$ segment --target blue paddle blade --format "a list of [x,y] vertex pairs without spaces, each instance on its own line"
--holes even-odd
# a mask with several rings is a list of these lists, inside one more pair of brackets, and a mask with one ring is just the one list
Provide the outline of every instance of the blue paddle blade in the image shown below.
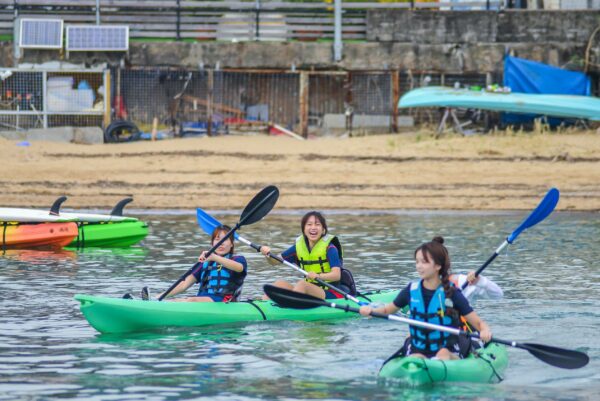
[[[200,208],[197,208],[197,219],[199,225],[206,234],[212,235],[214,229],[222,225],[219,221]],[[233,236],[237,239],[239,237],[236,231]]]
[[559,190],[555,188],[551,188],[541,202],[521,224],[517,229],[513,231],[511,235],[507,239],[507,241],[510,245],[516,239],[521,232],[545,219],[555,208],[559,200]]

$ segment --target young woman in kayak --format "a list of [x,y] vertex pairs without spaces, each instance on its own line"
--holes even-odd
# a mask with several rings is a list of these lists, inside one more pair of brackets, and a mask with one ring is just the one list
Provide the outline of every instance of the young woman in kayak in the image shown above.
[[[318,278],[337,287],[341,278],[342,259],[341,254],[341,246],[337,237],[329,234],[326,221],[322,214],[316,211],[311,211],[303,216],[301,220],[301,228],[302,234],[296,240],[295,244],[282,253],[281,257],[291,263],[298,265],[308,273],[305,279],[298,281],[293,285],[283,280],[277,280],[273,285],[324,299],[339,298],[343,296],[328,288],[319,285],[315,279]],[[266,256],[271,252],[270,248],[262,245],[261,252]],[[280,263],[267,257],[270,264],[274,265]]]
[[[232,235],[228,240],[224,241],[214,253],[206,257],[207,251],[203,251],[198,260],[198,267],[194,269],[190,275],[170,292],[168,297],[174,296],[185,291],[196,283],[199,283],[199,289],[196,296],[171,300],[179,302],[228,302],[237,300],[247,273],[247,261],[242,255],[234,255],[234,240]],[[211,245],[215,245],[230,231],[230,227],[223,225],[214,230],[211,237]]]
[[[473,310],[459,289],[454,287],[449,280],[450,259],[442,237],[436,237],[430,242],[424,243],[416,249],[415,254],[416,268],[421,280],[411,283],[400,292],[393,302],[382,307],[374,309],[368,306],[360,307],[360,313],[366,317],[373,311],[388,314],[392,314],[409,305],[411,318],[416,320],[449,327],[460,327],[459,315],[464,317],[470,326],[478,330],[483,341],[488,342],[492,336],[490,328]],[[456,336],[451,337],[447,332],[426,330],[415,326],[410,326],[410,336],[402,350],[402,354],[416,357],[427,358],[436,357],[442,360],[458,359],[466,356],[464,351],[460,349]]]

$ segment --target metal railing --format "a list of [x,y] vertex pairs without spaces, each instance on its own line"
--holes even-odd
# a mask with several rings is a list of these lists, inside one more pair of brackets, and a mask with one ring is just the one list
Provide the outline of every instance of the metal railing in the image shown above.
[[[12,34],[14,18],[37,18],[50,16],[63,19],[66,24],[121,24],[130,26],[130,38],[186,40],[267,41],[302,40],[306,41],[323,40],[333,40],[336,27],[334,0],[327,2],[301,2],[254,0],[250,1],[133,0],[0,0],[0,34]],[[416,0],[397,2],[341,2],[342,11],[339,29],[344,40],[361,40],[366,38],[367,14],[370,9],[402,9],[411,10],[436,9],[441,11],[452,10],[498,10],[504,6],[505,0],[489,0],[475,1],[453,0],[426,2]]]

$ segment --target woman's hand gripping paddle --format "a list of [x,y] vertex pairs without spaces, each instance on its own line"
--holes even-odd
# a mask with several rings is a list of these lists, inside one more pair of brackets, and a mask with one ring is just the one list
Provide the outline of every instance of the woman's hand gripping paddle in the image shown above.
[[[200,208],[197,208],[197,217],[198,223],[205,233],[209,234],[212,233],[215,228],[221,225],[219,221]],[[368,303],[362,301],[350,294],[316,277],[315,281],[317,281],[320,285],[325,286],[343,295],[347,299],[349,299],[362,306],[368,304]],[[269,252],[269,257],[287,266],[292,268],[307,277],[308,273],[294,264],[290,263],[279,256]],[[261,245],[255,244],[239,235],[236,232],[235,238],[259,252],[261,248]]]
[[[252,224],[260,220],[264,217],[271,211],[278,199],[279,195],[279,191],[277,187],[273,186],[268,186],[259,192],[247,205],[243,211],[237,224],[216,244],[206,253],[206,257],[210,256],[222,243],[228,239],[242,226]],[[161,301],[181,282],[199,265],[196,263],[157,299]]]
[[[529,343],[519,343],[512,341],[503,340],[496,338],[492,338],[491,341],[517,348],[527,350],[531,355],[548,364],[557,367],[567,369],[575,369],[580,368],[588,364],[590,358],[585,353],[578,351],[565,349],[546,345]],[[307,294],[303,294],[270,285],[265,285],[264,290],[271,300],[283,307],[299,309],[308,309],[323,306],[343,310],[347,312],[360,313],[359,309],[343,304],[337,304],[333,302],[328,302]],[[479,338],[477,334],[463,331],[454,328],[432,324],[403,317],[396,315],[388,315],[372,311],[371,316],[375,317],[404,323],[432,330],[443,331],[455,335],[463,335],[472,338]]]

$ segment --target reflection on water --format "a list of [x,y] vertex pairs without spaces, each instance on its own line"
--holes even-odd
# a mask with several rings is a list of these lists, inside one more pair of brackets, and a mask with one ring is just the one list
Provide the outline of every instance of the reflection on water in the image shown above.
[[[120,297],[125,292],[137,293],[144,284],[158,295],[192,265],[209,239],[196,227],[193,212],[166,216],[144,215],[153,229],[142,247],[112,250],[94,249],[58,251],[9,251],[0,258],[0,400],[30,399],[145,400],[205,399],[210,400],[308,399],[365,400],[507,400],[594,400],[598,391],[600,347],[595,340],[599,327],[600,272],[595,266],[600,256],[600,220],[596,214],[557,214],[522,235],[485,272],[505,290],[506,298],[500,301],[480,300],[475,306],[500,338],[575,348],[588,352],[592,359],[589,367],[571,372],[547,366],[523,350],[511,350],[506,380],[498,385],[442,385],[414,390],[398,382],[378,380],[377,373],[383,361],[400,346],[407,331],[405,325],[372,319],[354,319],[336,323],[260,322],[228,326],[162,330],[124,335],[100,335],[87,324],[72,297],[76,292]],[[346,263],[353,271],[361,290],[399,288],[415,278],[413,255],[415,247],[437,234],[445,236],[456,271],[475,270],[522,220],[522,214],[430,213],[390,214],[330,213],[329,228],[343,240]],[[299,231],[299,213],[270,215],[264,220],[241,231],[248,238],[281,251],[292,243]],[[269,266],[262,257],[240,243],[237,248],[248,258],[250,269],[244,292],[247,297],[260,296],[262,285],[277,278],[296,280],[295,272],[284,266]],[[235,223],[238,214],[228,213],[216,216],[224,223]]]

